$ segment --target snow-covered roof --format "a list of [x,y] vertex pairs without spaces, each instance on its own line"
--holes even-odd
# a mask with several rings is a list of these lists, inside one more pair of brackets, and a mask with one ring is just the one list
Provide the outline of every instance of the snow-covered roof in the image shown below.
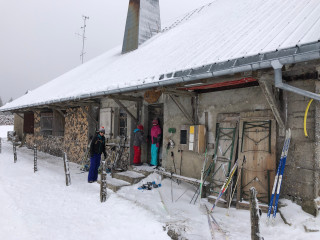
[[12,110],[26,107],[46,104],[69,99],[79,99],[100,92],[107,94],[111,91],[117,89],[125,89],[131,86],[136,86],[154,82],[165,81],[158,77],[163,74],[220,62],[266,53],[319,41],[320,37],[320,0],[217,0],[205,6],[191,12],[176,21],[170,26],[140,46],[137,50],[121,55],[121,47],[117,47],[45,84],[27,94],[4,106],[0,110]]

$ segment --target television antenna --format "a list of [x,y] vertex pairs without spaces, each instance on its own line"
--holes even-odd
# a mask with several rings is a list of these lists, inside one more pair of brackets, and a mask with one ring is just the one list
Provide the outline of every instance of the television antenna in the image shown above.
[[84,15],[82,16],[83,20],[83,26],[80,28],[83,30],[82,34],[77,33],[78,36],[82,37],[82,50],[80,56],[80,58],[83,65],[84,58],[85,53],[86,54],[84,51],[85,45],[86,35],[85,37],[86,29],[86,22],[89,18],[89,17]]

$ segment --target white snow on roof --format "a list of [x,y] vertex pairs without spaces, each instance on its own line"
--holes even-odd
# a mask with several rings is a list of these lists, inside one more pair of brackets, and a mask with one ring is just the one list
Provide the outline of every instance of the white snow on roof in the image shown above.
[[31,105],[40,105],[50,102],[58,101],[63,98],[77,98],[84,94],[89,94],[106,91],[158,81],[161,74],[239,58],[273,51],[313,42],[317,42],[320,38],[320,0],[217,0],[212,3],[193,11],[176,21],[170,26],[140,46],[137,50],[121,55],[121,47],[117,47],[55,79],[12,102],[5,105],[0,110],[21,108]]

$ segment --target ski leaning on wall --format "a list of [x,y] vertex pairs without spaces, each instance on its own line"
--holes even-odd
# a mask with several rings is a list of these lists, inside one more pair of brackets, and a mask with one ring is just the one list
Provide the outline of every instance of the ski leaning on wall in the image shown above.
[[236,162],[232,168],[228,177],[225,181],[220,191],[218,196],[217,197],[215,202],[212,207],[210,212],[211,212],[212,214],[213,210],[217,204],[224,193],[227,189],[231,182],[233,176],[236,171],[236,170],[238,166],[238,161],[236,161]]
[[[273,208],[273,220],[275,219],[277,211],[278,206],[278,202],[280,194],[281,187],[283,175],[285,167],[288,152],[291,139],[291,130],[289,129],[287,130],[286,131],[286,135],[279,164],[275,178],[269,205],[267,215],[267,223],[269,223],[271,212]],[[276,197],[274,203],[274,197]]]

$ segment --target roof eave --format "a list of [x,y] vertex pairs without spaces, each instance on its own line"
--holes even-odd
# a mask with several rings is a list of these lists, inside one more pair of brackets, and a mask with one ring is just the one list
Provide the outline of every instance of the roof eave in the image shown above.
[[320,41],[315,42],[289,48],[266,53],[257,54],[252,56],[239,58],[222,62],[208,64],[200,67],[182,70],[177,71],[160,75],[159,80],[155,82],[122,88],[88,94],[67,98],[63,98],[44,102],[40,102],[35,104],[23,105],[16,107],[0,109],[1,112],[12,111],[20,109],[29,108],[45,105],[70,101],[77,101],[94,97],[101,97],[113,94],[126,93],[134,91],[145,90],[156,87],[161,87],[198,80],[206,78],[217,77],[243,72],[260,70],[263,69],[272,68],[271,61],[278,60],[283,65],[308,61],[320,59]]

